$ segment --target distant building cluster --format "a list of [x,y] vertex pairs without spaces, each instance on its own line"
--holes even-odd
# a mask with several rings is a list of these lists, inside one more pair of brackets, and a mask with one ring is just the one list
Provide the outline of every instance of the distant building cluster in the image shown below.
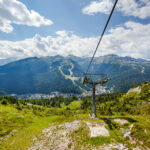
[[[20,95],[16,94],[11,94],[7,96],[14,96],[18,98],[19,99],[50,99],[56,97],[61,96],[65,98],[67,98],[75,96],[76,98],[80,98],[85,97],[92,96],[92,91],[88,91],[81,94],[67,93],[62,93],[57,91],[53,91],[55,92],[51,92],[50,94],[39,94],[41,93],[33,94],[24,94]],[[106,89],[106,87],[98,86],[96,89],[96,95],[104,94],[105,93],[109,93],[113,92],[113,89],[109,90]]]

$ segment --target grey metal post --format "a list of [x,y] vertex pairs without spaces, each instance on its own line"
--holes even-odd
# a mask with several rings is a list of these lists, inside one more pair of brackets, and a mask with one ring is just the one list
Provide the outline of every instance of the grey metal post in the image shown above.
[[92,95],[91,108],[91,118],[97,118],[96,112],[96,108],[95,95],[95,85],[96,87],[95,83],[92,84],[93,88]]
[[[91,80],[93,79],[87,78],[86,74],[85,76],[83,80],[83,84],[91,84],[92,86],[92,93],[91,108],[91,113],[90,114],[91,118],[95,119],[96,117],[97,119],[96,108],[95,95],[95,91],[96,85],[99,85],[97,84],[102,85],[106,83],[111,79],[109,78],[104,78],[104,77],[100,80],[98,82],[98,80],[94,82],[94,81]],[[92,75],[98,75],[96,74],[91,74]],[[101,74],[99,75],[103,75],[105,74]],[[87,74],[87,75],[91,75],[89,74]]]

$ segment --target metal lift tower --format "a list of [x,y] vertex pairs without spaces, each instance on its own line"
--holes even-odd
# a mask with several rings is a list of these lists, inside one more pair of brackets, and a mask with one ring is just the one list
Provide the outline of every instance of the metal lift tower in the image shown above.
[[[91,113],[90,114],[91,118],[95,119],[96,117],[97,119],[96,109],[95,94],[96,89],[96,85],[102,85],[106,83],[110,80],[110,78],[106,78],[106,75],[104,74],[85,74],[84,81],[83,79],[83,84],[91,84],[92,86],[92,94],[91,109]],[[91,76],[96,76],[94,75],[102,76],[102,78],[94,81],[95,80],[90,77]]]

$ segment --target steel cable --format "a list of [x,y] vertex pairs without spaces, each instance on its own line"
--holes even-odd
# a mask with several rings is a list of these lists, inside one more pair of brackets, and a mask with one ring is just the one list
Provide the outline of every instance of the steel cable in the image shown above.
[[109,22],[111,18],[115,8],[117,4],[118,0],[116,0],[110,14],[105,26],[101,36],[98,43],[93,55],[89,64],[87,70],[85,74],[87,74],[90,67],[92,63],[96,53],[101,42],[107,27]]

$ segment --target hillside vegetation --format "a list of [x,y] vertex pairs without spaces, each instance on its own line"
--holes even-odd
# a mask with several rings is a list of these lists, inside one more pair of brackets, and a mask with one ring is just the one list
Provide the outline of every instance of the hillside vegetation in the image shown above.
[[[73,128],[75,123],[81,122],[81,126],[70,133],[70,129],[68,135],[71,142],[67,145],[69,150],[73,147],[76,149],[102,149],[103,146],[107,146],[107,148],[114,144],[118,145],[122,145],[129,149],[133,149],[134,147],[138,147],[140,149],[149,149],[150,147],[150,82],[139,85],[140,86],[134,88],[127,93],[118,93],[96,96],[97,108],[97,114],[99,119],[93,120],[89,118],[90,108],[90,103],[91,97],[86,97],[78,100],[74,97],[66,99],[62,97],[57,97],[52,99],[46,100],[19,100],[13,97],[0,97],[0,149],[5,150],[26,150],[32,146],[37,142],[46,140],[57,141],[54,137],[62,132],[68,132],[68,128],[62,130],[62,126],[67,122],[71,124],[70,128]],[[89,137],[89,127],[86,127],[93,123],[98,126],[99,122],[104,125],[109,132],[109,136],[105,137],[101,136],[95,137]],[[52,128],[55,132],[54,136],[47,137],[41,134],[43,129],[48,129],[49,133]],[[49,141],[43,145],[48,146]],[[58,137],[58,143],[60,142]]]

